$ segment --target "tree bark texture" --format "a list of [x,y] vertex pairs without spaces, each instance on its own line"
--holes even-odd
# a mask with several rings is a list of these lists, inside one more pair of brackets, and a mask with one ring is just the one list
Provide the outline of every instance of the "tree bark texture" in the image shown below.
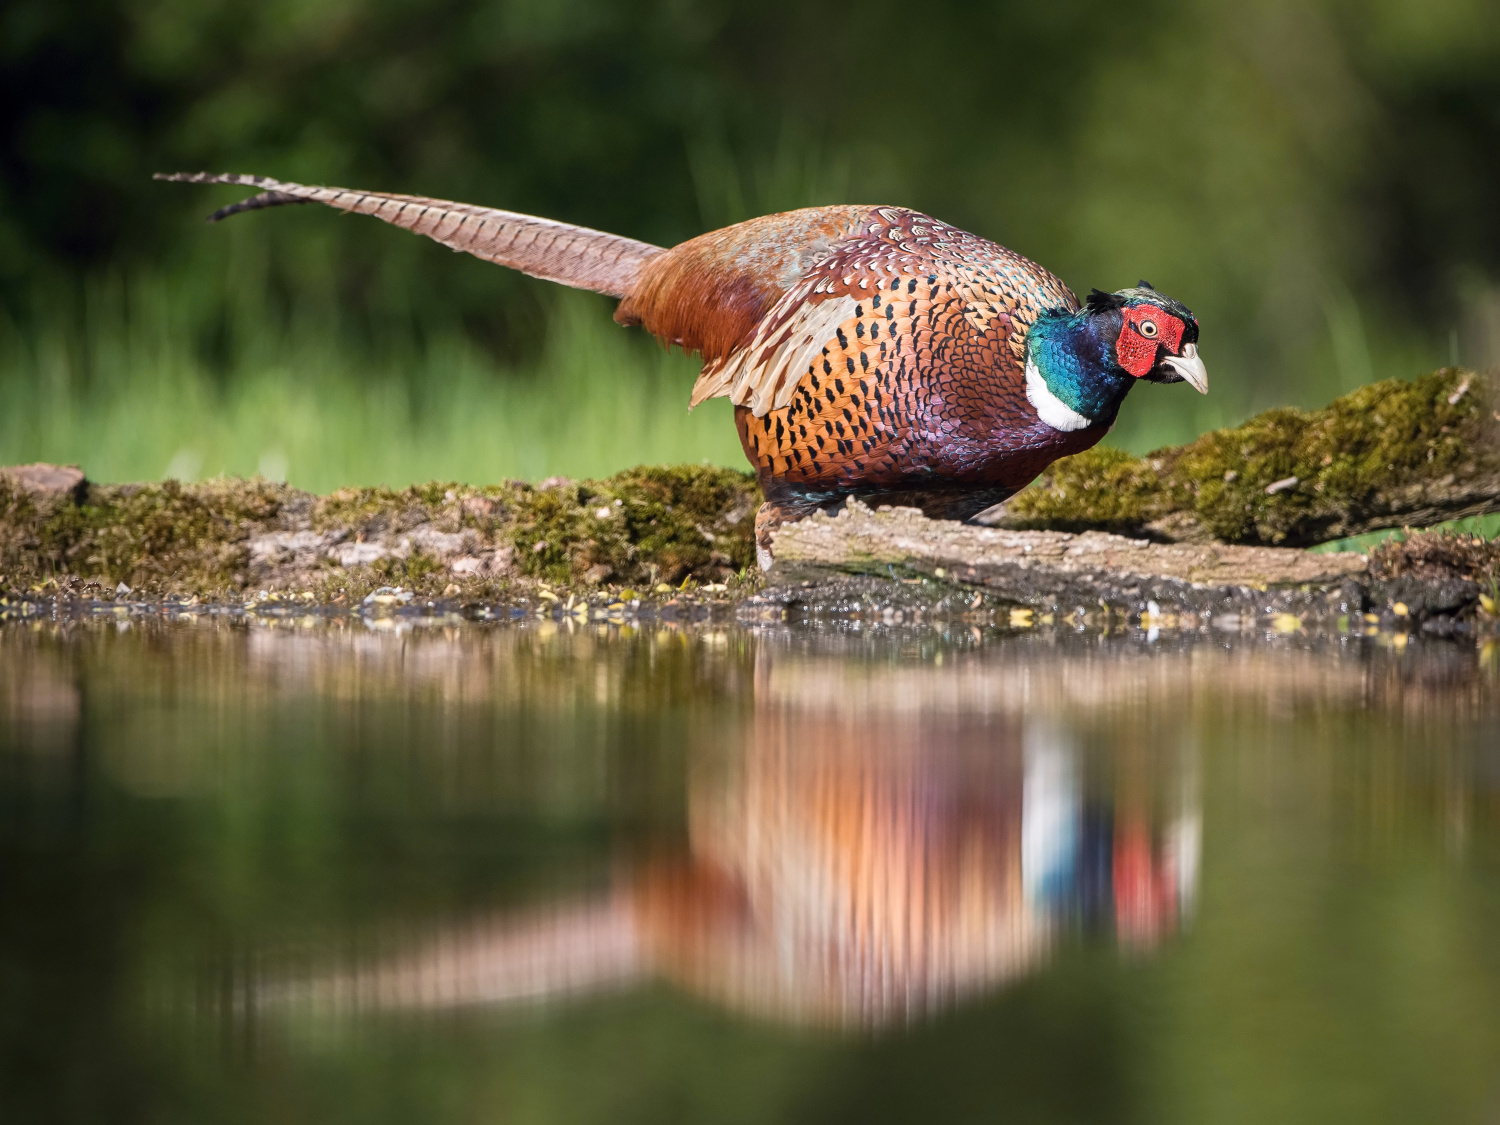
[[1313,553],[1296,549],[1217,544],[1163,544],[1098,532],[1015,531],[927,519],[917,509],[885,508],[875,511],[853,502],[836,516],[819,515],[781,528],[774,539],[776,560],[769,577],[771,598],[833,609],[869,577],[934,586],[927,600],[941,600],[944,589],[962,588],[1010,604],[1061,617],[1116,613],[1131,617],[1168,611],[1193,615],[1277,616],[1330,622],[1339,617],[1431,622],[1438,633],[1478,610],[1485,587],[1482,571],[1494,566],[1487,552],[1477,567],[1432,567],[1390,575],[1372,557],[1356,552]]

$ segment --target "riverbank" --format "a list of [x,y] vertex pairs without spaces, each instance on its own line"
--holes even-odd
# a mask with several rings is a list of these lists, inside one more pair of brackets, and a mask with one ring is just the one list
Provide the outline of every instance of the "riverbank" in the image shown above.
[[1492,380],[1445,368],[1414,382],[1373,384],[1313,413],[1281,410],[1140,459],[1103,449],[1062,461],[980,527],[930,520],[909,509],[871,511],[857,502],[781,530],[769,574],[754,569],[753,522],[760,496],[750,475],[707,466],[641,467],[595,481],[435,483],[403,489],[345,489],[322,497],[261,479],[112,485],[90,483],[82,469],[40,465],[0,469],[0,591],[8,605],[232,607],[241,612],[537,614],[607,620],[646,615],[698,614],[968,617],[993,614],[1010,620],[1280,621],[1279,628],[1415,628],[1442,635],[1487,630],[1500,603],[1500,547],[1471,536],[1424,534],[1374,551],[1313,553],[1292,547],[1382,527],[1500,511],[1500,457]]

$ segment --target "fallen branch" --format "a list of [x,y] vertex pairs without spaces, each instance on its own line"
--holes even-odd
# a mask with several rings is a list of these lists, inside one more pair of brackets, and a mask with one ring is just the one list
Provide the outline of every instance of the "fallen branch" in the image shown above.
[[871,509],[853,502],[833,518],[821,514],[778,530],[769,598],[833,606],[841,580],[873,577],[933,584],[927,600],[941,601],[956,587],[1058,617],[1116,613],[1130,617],[1169,610],[1196,615],[1284,615],[1298,622],[1374,616],[1430,623],[1434,632],[1452,632],[1456,622],[1495,610],[1491,588],[1500,569],[1500,546],[1468,537],[1431,535],[1425,548],[1403,543],[1369,557],[1355,552],[1316,554],[1296,549],[1225,545],[1162,544],[1097,532],[1015,531],[928,520],[917,509]]

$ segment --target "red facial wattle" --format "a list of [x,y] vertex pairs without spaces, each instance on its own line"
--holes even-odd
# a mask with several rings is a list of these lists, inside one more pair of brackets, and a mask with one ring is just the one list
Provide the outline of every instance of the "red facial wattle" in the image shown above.
[[1164,346],[1169,354],[1178,354],[1184,329],[1181,320],[1150,304],[1124,308],[1122,328],[1116,344],[1116,357],[1120,367],[1136,378],[1144,377],[1155,367],[1158,346]]

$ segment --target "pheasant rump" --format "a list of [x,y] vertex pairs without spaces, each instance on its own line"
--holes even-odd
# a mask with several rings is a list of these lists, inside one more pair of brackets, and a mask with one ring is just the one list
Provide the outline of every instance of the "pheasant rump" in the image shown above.
[[857,496],[868,503],[915,506],[934,518],[968,519],[1015,493],[1055,460],[1093,446],[1109,430],[1126,393],[1136,381],[1185,382],[1206,393],[1206,371],[1197,351],[1199,324],[1188,309],[1145,283],[1110,294],[1095,289],[1083,304],[1054,274],[1006,248],[903,207],[840,205],[769,215],[699,236],[670,249],[531,216],[428,198],[293,184],[251,176],[200,173],[158,177],[178,181],[246,185],[260,193],[210,215],[210,222],[249,210],[311,201],[370,215],[527,274],[620,298],[615,318],[703,358],[690,404],[723,395],[733,401],[739,437],[766,498],[755,524],[760,561],[769,565],[772,532],[781,524]]

